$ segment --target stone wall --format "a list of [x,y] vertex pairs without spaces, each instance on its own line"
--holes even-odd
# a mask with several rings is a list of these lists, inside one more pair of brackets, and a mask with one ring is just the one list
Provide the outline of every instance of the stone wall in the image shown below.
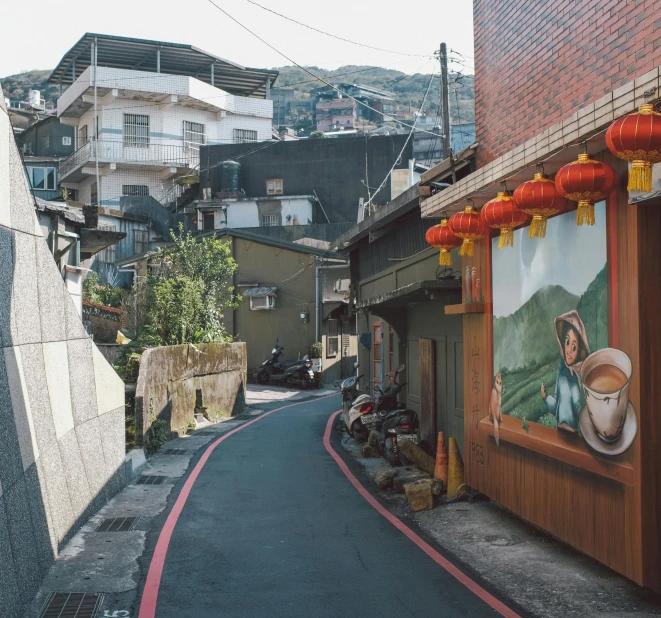
[[40,230],[34,204],[2,99],[0,99],[0,345],[2,349],[0,356],[0,617],[18,618],[32,598],[58,551],[86,519],[125,484],[124,385],[88,336]]
[[200,391],[202,405],[206,410],[211,421],[238,414],[242,411],[245,398],[247,360],[245,343],[216,343],[212,344],[189,344],[148,349],[142,355],[136,393],[136,431],[140,439],[156,419],[166,420],[172,431],[184,433],[194,418],[197,391]]
[[92,331],[95,342],[108,343],[112,343],[116,341],[117,331],[126,327],[126,311],[108,306],[82,301],[83,321],[89,321],[92,326]]

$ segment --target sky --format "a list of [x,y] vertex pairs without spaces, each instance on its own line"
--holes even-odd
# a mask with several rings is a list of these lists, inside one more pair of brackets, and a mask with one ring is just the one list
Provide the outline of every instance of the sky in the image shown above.
[[529,239],[527,227],[514,231],[514,248],[498,248],[498,237],[493,240],[492,253],[493,315],[498,318],[510,315],[519,308],[539,289],[547,285],[560,285],[573,294],[580,296],[603,268],[607,261],[605,201],[595,205],[595,226],[576,226],[576,212],[570,212],[548,220],[545,239]]
[[[22,0],[18,2],[3,2],[0,11],[0,24],[24,24],[27,16],[40,16],[29,20],[29,28],[5,27],[0,41],[0,78],[33,69],[51,69],[85,32],[108,34],[189,44],[242,65],[260,68],[272,68],[292,64],[247,32],[211,4],[210,0],[190,0],[184,3],[160,0],[114,0],[110,2],[95,2],[91,0],[63,0],[57,4],[49,0]],[[432,55],[444,39],[449,48],[464,54],[464,66],[452,64],[450,68],[472,73],[473,53],[472,0],[443,1],[420,0],[413,5],[389,0],[364,0],[338,4],[301,0],[255,0],[267,8],[335,35],[374,47],[409,54]],[[349,64],[382,66],[409,73],[438,71],[438,63],[428,58],[389,53],[363,48],[331,38],[289,22],[245,0],[212,0],[219,6],[299,64],[330,69]]]

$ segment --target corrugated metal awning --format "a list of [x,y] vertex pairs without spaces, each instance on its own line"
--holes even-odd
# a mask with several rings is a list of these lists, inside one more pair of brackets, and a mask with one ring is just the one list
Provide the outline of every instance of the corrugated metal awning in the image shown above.
[[277,294],[277,287],[254,287],[252,288],[248,288],[246,291],[242,292],[242,296],[247,297],[262,297]]

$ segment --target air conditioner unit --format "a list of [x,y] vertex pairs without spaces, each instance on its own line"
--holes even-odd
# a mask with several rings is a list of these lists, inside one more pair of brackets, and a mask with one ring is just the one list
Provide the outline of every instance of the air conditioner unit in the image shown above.
[[348,293],[350,288],[350,279],[339,279],[335,281],[334,288],[334,292],[339,293]]

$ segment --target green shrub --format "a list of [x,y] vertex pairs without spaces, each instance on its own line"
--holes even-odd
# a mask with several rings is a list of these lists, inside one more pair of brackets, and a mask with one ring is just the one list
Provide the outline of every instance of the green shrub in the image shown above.
[[161,419],[153,419],[150,427],[144,436],[144,440],[145,450],[150,454],[152,454],[159,450],[169,439],[170,432],[168,423]]

